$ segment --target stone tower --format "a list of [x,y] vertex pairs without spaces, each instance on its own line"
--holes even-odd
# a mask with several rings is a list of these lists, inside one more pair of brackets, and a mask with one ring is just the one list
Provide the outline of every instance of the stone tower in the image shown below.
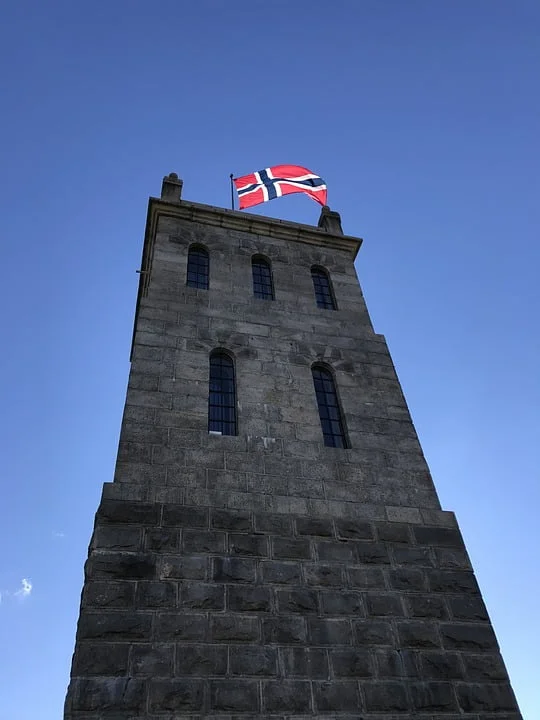
[[164,179],[161,199],[150,198],[138,294],[130,376],[114,482],[105,484],[89,551],[65,720],[297,719],[398,720],[519,720],[521,716],[453,513],[442,511],[383,336],[374,332],[353,265],[361,240],[342,234],[339,215],[324,208],[317,228],[180,200],[182,183],[173,173]]

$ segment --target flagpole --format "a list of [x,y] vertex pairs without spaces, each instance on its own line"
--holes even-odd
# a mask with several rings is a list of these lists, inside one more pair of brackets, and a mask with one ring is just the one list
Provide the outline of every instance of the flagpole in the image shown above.
[[234,192],[233,177],[233,173],[231,173],[230,176],[231,196],[231,209],[233,210],[235,209],[234,204]]

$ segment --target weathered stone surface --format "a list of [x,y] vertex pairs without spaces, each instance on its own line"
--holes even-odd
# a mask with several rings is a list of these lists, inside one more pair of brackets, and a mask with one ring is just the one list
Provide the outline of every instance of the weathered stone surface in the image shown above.
[[204,614],[195,614],[177,613],[163,613],[158,615],[155,620],[155,638],[161,641],[204,642],[208,634],[207,619]]
[[506,678],[506,671],[501,656],[497,653],[485,653],[472,655],[464,652],[462,656],[465,668],[464,678],[474,682],[503,682]]
[[309,682],[298,680],[265,681],[262,686],[263,700],[264,710],[270,713],[281,712],[289,714],[296,713],[311,712],[311,690]]
[[425,574],[422,570],[414,569],[407,567],[402,567],[388,572],[388,576],[390,587],[395,590],[412,591],[422,591],[426,589],[426,578]]
[[145,536],[145,546],[146,550],[158,552],[173,553],[178,550],[179,542],[179,534],[176,530],[161,528],[151,528],[146,531]]
[[365,612],[363,595],[359,592],[331,590],[329,591],[320,591],[322,613],[326,614],[339,616],[344,615],[364,616]]
[[229,511],[214,509],[211,512],[211,526],[216,529],[227,530],[237,532],[248,532],[252,531],[253,527],[252,519],[250,513]]
[[225,552],[225,533],[216,531],[185,529],[183,532],[182,544],[184,553],[188,554],[211,553],[213,554]]
[[351,520],[344,520],[338,519],[336,523],[337,536],[342,539],[371,540],[373,539],[373,529],[370,523],[364,522],[355,522]]
[[386,589],[386,584],[385,577],[382,570],[378,568],[373,568],[347,567],[347,573],[351,587],[362,589]]
[[97,643],[88,642],[79,644],[76,651],[73,662],[73,674],[76,676],[91,676],[95,675],[114,676],[118,676],[127,675],[128,667],[129,644]]
[[113,712],[135,710],[142,706],[145,690],[145,686],[143,681],[130,678],[75,678],[70,687],[68,709],[74,711],[107,711],[111,717]]
[[156,573],[155,560],[150,554],[136,553],[106,552],[99,552],[91,555],[86,564],[85,569],[86,576],[90,579],[104,578],[123,579],[128,580],[145,579],[149,580],[154,578]]
[[413,705],[414,709],[423,712],[435,711],[446,712],[459,710],[455,697],[451,683],[447,682],[424,682],[420,683],[413,683],[410,687]]
[[411,543],[411,536],[409,530],[409,525],[403,523],[391,522],[376,522],[376,528],[378,539],[382,541],[386,541],[394,543]]
[[180,602],[180,607],[202,610],[223,610],[225,607],[225,588],[221,585],[197,583],[186,583],[181,587]]
[[120,500],[102,500],[98,510],[98,515],[100,522],[117,523],[129,523],[153,527],[158,524],[161,509],[160,505],[148,503],[131,502]]
[[434,571],[428,571],[430,589],[434,592],[459,593],[467,593],[478,594],[479,592],[475,577],[471,572],[459,571]]
[[316,613],[318,609],[317,593],[307,589],[298,589],[289,591],[281,590],[277,592],[278,604],[279,611],[285,613],[299,613],[303,614],[310,613]]
[[443,597],[425,594],[408,594],[404,600],[407,613],[410,617],[425,618],[447,619],[448,615],[445,600]]
[[369,712],[380,712],[384,711],[397,712],[408,710],[408,704],[406,690],[404,684],[398,682],[388,681],[381,681],[376,683],[364,683],[362,686],[366,701],[366,707]]
[[85,585],[82,600],[82,607],[127,608],[134,605],[135,597],[135,590],[136,586],[135,582],[98,580],[100,581],[87,581]]
[[514,711],[517,709],[514,695],[508,684],[503,685],[497,684],[472,684],[458,684],[456,688],[457,697],[460,709],[465,713],[483,711]]
[[393,554],[394,562],[398,565],[409,565],[417,567],[432,567],[434,563],[429,549],[425,548],[402,546],[395,546],[393,549]]
[[313,518],[300,518],[296,520],[296,528],[299,535],[330,536],[334,535],[333,523],[329,520],[326,520]]
[[175,674],[179,676],[213,676],[226,675],[227,671],[227,647],[212,646],[204,645],[188,645],[180,644],[177,646],[176,657]]
[[210,691],[211,691],[210,702],[211,709],[221,712],[230,712],[234,713],[239,712],[257,712],[259,708],[259,702],[258,683],[254,680],[217,680],[211,682]]
[[292,535],[292,518],[282,515],[260,514],[255,514],[255,532],[266,533],[273,535],[279,535],[288,536]]
[[306,628],[304,619],[300,617],[272,617],[262,619],[263,642],[268,643],[291,644],[306,643]]
[[316,711],[321,712],[328,712],[345,711],[356,712],[361,708],[357,684],[351,681],[343,681],[321,682],[317,681],[313,683],[313,692]]
[[489,619],[486,608],[480,596],[460,596],[456,597],[451,597],[447,600],[454,619],[473,622],[478,621],[488,621]]
[[[453,514],[441,510],[383,337],[373,332],[352,261],[358,242],[341,234],[180,201],[152,200],[144,253],[130,376],[114,483],[105,483],[91,545],[65,720],[379,720],[520,720],[489,621]],[[235,372],[238,436],[208,434],[209,353],[220,348],[231,355]],[[314,363],[325,363],[333,374],[351,446],[345,450],[324,445],[311,370]],[[210,282],[207,290],[186,285],[189,245],[202,244],[209,251]],[[270,261],[276,300],[268,302],[253,297],[251,257],[261,254]],[[314,264],[329,272],[338,311],[316,307],[311,271]]]
[[151,633],[152,621],[152,616],[148,613],[132,611],[102,611],[98,613],[82,613],[79,620],[78,633],[78,639],[90,639],[111,641],[116,640],[133,640],[149,638]]
[[163,509],[163,525],[177,527],[200,528],[204,528],[208,527],[209,521],[209,514],[207,508],[199,508],[191,506],[177,505],[166,504]]
[[401,647],[432,648],[440,647],[441,643],[436,624],[425,622],[399,622],[397,626],[399,642]]
[[357,556],[355,543],[328,541],[316,541],[315,546],[316,552],[319,560],[326,562],[330,562],[349,563],[354,564],[357,560]]
[[154,581],[152,582],[139,582],[137,585],[137,592],[136,601],[139,608],[172,608],[176,606],[177,602],[177,588],[175,583],[163,581]]
[[153,679],[150,683],[149,703],[151,712],[161,712],[165,711],[182,712],[201,711],[203,704],[203,692],[204,686],[202,680],[172,679]]
[[373,653],[373,657],[375,662],[376,672],[377,676],[383,678],[399,678],[407,674],[404,668],[404,662],[403,653],[398,651],[387,649],[382,649],[378,648]]
[[269,561],[261,563],[262,578],[264,582],[275,584],[299,584],[301,580],[301,566],[296,562]]
[[373,616],[393,616],[402,617],[404,613],[401,600],[398,596],[388,593],[380,593],[368,592],[366,595],[366,606],[367,614]]
[[142,541],[142,528],[129,526],[124,526],[103,525],[96,527],[92,540],[92,546],[94,549],[107,550],[127,551],[136,552],[141,549]]
[[230,586],[227,590],[227,606],[230,611],[244,612],[248,611],[257,612],[270,612],[272,609],[272,594],[270,589],[265,587],[250,587]]
[[331,652],[331,660],[333,671],[336,677],[370,677],[374,675],[374,668],[372,664],[370,652],[366,650],[352,649],[346,649],[344,650],[335,650]]
[[341,587],[343,584],[343,569],[338,565],[316,563],[304,565],[304,574],[307,585],[326,587]]
[[131,652],[131,672],[134,676],[141,677],[170,677],[173,673],[174,646],[165,644],[153,645],[145,644],[143,645],[133,645]]
[[434,548],[435,564],[442,569],[466,569],[471,570],[471,564],[466,551],[458,549],[445,547],[443,548]]
[[329,668],[327,654],[326,650],[318,648],[311,648],[285,647],[280,650],[284,675],[292,677],[297,677],[327,679],[329,676]]
[[235,614],[233,615],[215,615],[211,617],[210,635],[213,642],[230,642],[234,643],[243,642],[258,642],[260,638],[260,631],[258,618],[250,617],[252,616]]
[[383,564],[390,563],[390,560],[387,547],[383,543],[369,542],[365,542],[356,544],[356,548],[359,564]]
[[355,644],[363,647],[367,647],[381,645],[387,645],[392,646],[394,642],[392,628],[389,622],[370,620],[353,621],[353,625]]
[[495,636],[491,627],[487,625],[448,623],[442,623],[440,626],[440,631],[444,647],[451,649],[464,650],[497,650],[497,644]]
[[213,566],[213,580],[216,582],[228,582],[251,583],[255,582],[256,565],[253,560],[226,557],[224,558],[215,558]]
[[205,557],[193,557],[171,556],[166,555],[162,560],[162,567],[161,576],[164,578],[198,580],[206,580],[208,575],[209,559]]
[[444,680],[455,679],[461,679],[464,675],[463,666],[457,653],[449,652],[424,652],[420,654],[421,669],[423,677],[430,679]]
[[231,647],[230,652],[230,671],[232,675],[245,676],[273,676],[277,675],[277,650],[271,647],[249,646],[242,647]]
[[418,526],[413,529],[413,533],[417,543],[421,545],[438,546],[444,546],[458,548],[463,548],[463,542],[459,530],[448,528],[434,527]]
[[229,551],[232,556],[251,556],[268,557],[268,542],[266,537],[262,536],[242,534],[229,534]]
[[307,622],[310,641],[314,645],[326,645],[331,646],[350,645],[352,640],[352,633],[351,626],[348,620],[342,619],[328,619],[308,618]]
[[274,558],[283,560],[288,559],[311,559],[311,545],[309,540],[305,539],[301,539],[281,538],[277,537],[272,539],[272,553]]

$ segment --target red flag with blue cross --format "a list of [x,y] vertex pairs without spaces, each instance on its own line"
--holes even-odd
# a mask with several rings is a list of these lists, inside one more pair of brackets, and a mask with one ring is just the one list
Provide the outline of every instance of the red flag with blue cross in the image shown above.
[[317,202],[324,206],[327,201],[327,187],[323,179],[306,168],[293,165],[277,165],[237,178],[232,178],[239,197],[239,209],[244,209],[286,194],[304,192]]

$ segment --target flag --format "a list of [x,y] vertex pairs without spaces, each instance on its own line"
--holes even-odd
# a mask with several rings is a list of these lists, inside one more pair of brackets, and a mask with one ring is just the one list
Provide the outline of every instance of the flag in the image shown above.
[[327,188],[323,179],[306,168],[293,165],[279,165],[233,179],[239,198],[239,208],[244,209],[283,195],[300,192],[304,192],[322,205],[326,205],[327,193]]

